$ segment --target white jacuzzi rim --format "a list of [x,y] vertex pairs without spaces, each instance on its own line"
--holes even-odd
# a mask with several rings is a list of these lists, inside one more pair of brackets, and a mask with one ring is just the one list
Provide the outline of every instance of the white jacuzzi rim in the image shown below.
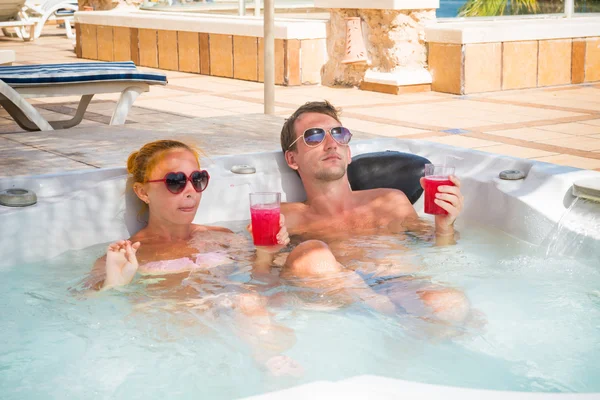
[[[571,182],[579,179],[600,178],[600,172],[596,171],[561,165],[532,159],[528,159],[486,152],[481,150],[457,147],[440,143],[417,139],[387,138],[380,138],[376,139],[356,140],[350,143],[352,157],[367,152],[369,148],[373,143],[390,146],[397,144],[405,144],[410,150],[424,146],[431,148],[438,149],[447,153],[474,154],[488,157],[500,161],[521,163],[524,167],[526,177],[532,171],[539,174],[564,178]],[[35,190],[40,183],[51,179],[59,180],[72,178],[78,176],[82,178],[90,176],[100,175],[109,179],[118,179],[129,176],[125,166],[75,170],[45,174],[23,175],[0,177],[0,190],[18,187],[31,190]],[[279,150],[264,152],[255,152],[203,157],[199,158],[203,167],[211,173],[211,178],[222,177],[224,170],[220,168],[216,174],[214,169],[219,160],[236,157],[251,158],[259,156],[271,155],[276,158],[283,160],[283,153]],[[0,206],[0,218],[5,212],[18,209],[10,207]],[[441,152],[437,162],[434,158],[428,157],[434,164],[442,164],[443,157]],[[457,161],[457,175],[459,176],[460,161]],[[98,179],[90,181],[93,183],[99,180]],[[502,170],[493,170],[498,173]],[[512,181],[503,181],[508,184]],[[410,151],[414,154],[420,153]],[[86,185],[82,185],[84,190]]]
[[[407,147],[410,153],[419,154],[418,150],[424,147],[439,150],[439,158],[428,157],[434,163],[443,163],[443,154],[476,155],[492,159],[500,163],[505,162],[520,165],[527,178],[531,172],[535,175],[554,177],[571,183],[565,187],[562,194],[565,195],[574,181],[581,179],[595,178],[600,179],[600,172],[555,164],[541,161],[485,152],[480,150],[457,147],[440,143],[417,139],[387,138],[377,138],[379,139],[355,140],[350,145],[353,156],[367,152],[373,145],[380,145],[390,147],[401,145]],[[46,174],[26,175],[0,177],[0,190],[12,188],[21,188],[35,191],[38,197],[38,204],[30,207],[19,208],[0,206],[0,218],[7,213],[21,212],[30,208],[43,206],[46,196],[39,192],[39,186],[43,183],[53,179],[57,181],[67,180],[77,177],[84,178],[99,175],[108,179],[120,179],[128,177],[126,166],[76,170]],[[211,175],[211,184],[209,190],[217,177],[234,177],[227,168],[215,168],[221,160],[234,158],[251,159],[255,157],[264,157],[270,155],[278,159],[280,164],[284,162],[283,153],[279,150],[265,152],[256,152],[227,155],[203,157],[200,159],[203,167],[207,169]],[[523,181],[504,181],[496,179],[499,184],[507,186],[518,184]],[[100,179],[94,179],[86,181],[79,181],[81,190],[89,186],[84,183],[90,181],[92,186]],[[494,172],[495,179],[501,170],[497,168]],[[457,174],[460,178],[460,164],[457,164]],[[244,164],[243,162],[235,163],[226,163],[229,167],[235,164]]]

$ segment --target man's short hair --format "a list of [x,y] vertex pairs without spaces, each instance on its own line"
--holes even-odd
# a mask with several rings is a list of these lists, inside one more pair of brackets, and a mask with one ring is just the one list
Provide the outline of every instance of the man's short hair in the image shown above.
[[334,107],[332,104],[325,100],[326,101],[318,101],[308,102],[301,106],[287,119],[282,128],[280,139],[282,150],[284,153],[288,150],[296,150],[297,142],[290,149],[290,145],[296,140],[295,125],[296,120],[304,113],[318,113],[330,116],[340,123],[339,116],[340,110]]

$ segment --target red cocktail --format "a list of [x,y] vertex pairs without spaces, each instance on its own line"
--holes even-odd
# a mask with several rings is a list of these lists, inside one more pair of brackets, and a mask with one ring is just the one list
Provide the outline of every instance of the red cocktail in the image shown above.
[[253,241],[256,246],[270,246],[278,244],[276,236],[280,229],[279,220],[280,222],[280,193],[274,193],[269,192],[265,193],[250,193],[250,205]]
[[448,215],[448,212],[435,203],[436,196],[439,186],[455,186],[449,178],[450,175],[454,174],[454,167],[433,165],[431,164],[425,164],[425,179],[424,183],[425,199],[424,210],[426,214],[441,215]]

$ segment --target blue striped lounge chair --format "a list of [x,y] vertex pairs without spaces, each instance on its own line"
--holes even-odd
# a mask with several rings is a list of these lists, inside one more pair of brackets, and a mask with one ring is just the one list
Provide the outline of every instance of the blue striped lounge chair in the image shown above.
[[[73,127],[80,123],[94,94],[121,93],[110,122],[111,125],[120,125],[125,123],[128,114],[136,98],[143,92],[149,91],[149,85],[166,85],[167,79],[165,74],[138,70],[132,61],[126,62],[101,62],[15,66],[0,66],[0,104],[23,129],[30,131],[46,131]],[[30,98],[68,96],[79,95],[81,99],[74,117],[65,121],[48,121],[25,99]]]

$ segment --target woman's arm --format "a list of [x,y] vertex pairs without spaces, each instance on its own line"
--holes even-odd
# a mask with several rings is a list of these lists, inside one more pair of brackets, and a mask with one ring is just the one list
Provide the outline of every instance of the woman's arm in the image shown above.
[[84,282],[84,288],[92,290],[100,290],[104,282],[105,277],[106,263],[106,254],[96,260],[92,268]]
[[89,277],[84,284],[87,289],[101,290],[105,290],[113,287],[126,285],[130,283],[135,275],[139,265],[136,257],[136,253],[140,246],[140,242],[136,242],[132,244],[130,240],[122,240],[108,245],[106,256],[98,258],[90,272]]

